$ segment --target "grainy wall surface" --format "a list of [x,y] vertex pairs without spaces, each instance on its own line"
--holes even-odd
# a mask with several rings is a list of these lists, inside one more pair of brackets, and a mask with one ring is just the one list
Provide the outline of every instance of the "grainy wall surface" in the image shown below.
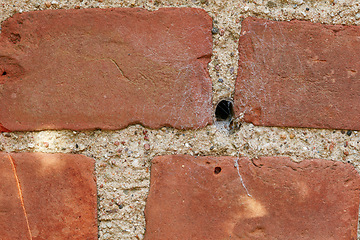
[[[359,171],[360,135],[357,131],[296,128],[259,127],[245,123],[233,133],[219,130],[215,124],[202,129],[185,131],[164,127],[159,130],[148,129],[138,125],[130,126],[122,130],[112,131],[51,131],[0,133],[0,151],[12,152],[81,153],[96,160],[95,170],[97,179],[98,203],[99,239],[142,239],[145,231],[144,209],[149,188],[151,161],[153,157],[166,154],[181,154],[218,156],[222,155],[254,157],[261,156],[289,156],[295,161],[312,158],[317,158],[340,161],[350,161]],[[123,1],[101,0],[97,1],[77,0],[40,1],[36,0],[18,1],[2,0],[0,4],[0,22],[17,12],[34,11],[49,9],[132,7],[139,7],[154,11],[161,7],[188,7],[203,8],[213,19],[213,56],[208,68],[213,83],[213,100],[214,106],[220,99],[232,98],[238,66],[238,40],[242,21],[246,16],[251,16],[273,20],[288,20],[297,19],[329,24],[360,25],[360,3],[356,1],[331,0],[327,1],[280,0],[268,1],[235,1],[213,0],[189,1],[182,0],[176,1],[143,1],[129,0]]]

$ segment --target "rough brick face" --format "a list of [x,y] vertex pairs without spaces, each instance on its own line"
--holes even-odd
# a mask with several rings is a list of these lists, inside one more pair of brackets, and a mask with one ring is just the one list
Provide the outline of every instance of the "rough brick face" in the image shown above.
[[81,155],[59,154],[29,153],[20,153],[14,154],[0,153],[0,183],[0,239],[12,239],[16,240],[33,239],[43,240],[54,239],[97,239],[97,206],[96,185],[93,173],[94,169],[94,160]]
[[288,157],[264,157],[257,159],[226,157],[197,157],[181,155],[155,157],[152,162],[151,184],[145,212],[147,225],[145,239],[242,239],[261,240],[265,239],[282,240],[294,239],[341,240],[356,239],[360,186],[359,176],[353,166],[339,162],[320,160],[305,160],[300,163],[292,162]]
[[172,126],[178,128],[197,128],[206,126],[212,119],[211,92],[211,81],[206,67],[212,55],[211,20],[204,10],[185,8],[167,8],[152,12],[141,9],[95,9],[40,11],[16,14],[3,23],[0,41],[0,130],[22,131],[48,129],[117,129],[125,127],[130,124],[139,123],[149,127],[156,128],[163,126]]
[[302,21],[280,22],[251,18],[247,18],[242,23],[242,28],[239,43],[239,68],[234,100],[236,113],[239,117],[243,113],[245,122],[251,122],[256,125],[275,126],[306,127],[360,130],[360,73],[360,27],[356,26],[325,25]]

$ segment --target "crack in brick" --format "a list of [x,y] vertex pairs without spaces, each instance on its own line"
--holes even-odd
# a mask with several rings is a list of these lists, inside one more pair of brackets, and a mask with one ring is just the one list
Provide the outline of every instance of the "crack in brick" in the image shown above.
[[238,164],[239,159],[237,159],[239,158],[235,159],[234,165],[237,169],[238,174],[240,179],[240,181],[243,187],[246,191],[247,195],[252,198],[253,198],[251,194],[249,193],[247,188],[240,173],[239,168],[239,162]]
[[124,72],[123,72],[115,60],[110,58],[110,59],[115,65],[120,72],[123,77],[127,79],[125,80],[129,80],[127,81],[131,82],[127,76],[125,76]]
[[30,229],[29,222],[25,207],[23,197],[21,188],[19,179],[17,175],[16,168],[14,161],[14,160],[9,153],[8,156],[8,157],[12,166],[12,168],[16,182],[18,191],[21,204],[24,214],[27,225],[28,230],[30,239],[32,240],[32,234]]

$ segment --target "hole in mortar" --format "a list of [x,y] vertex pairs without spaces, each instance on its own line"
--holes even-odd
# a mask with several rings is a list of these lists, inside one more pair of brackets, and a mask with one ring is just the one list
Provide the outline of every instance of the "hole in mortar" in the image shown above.
[[230,125],[232,121],[234,116],[233,103],[231,100],[227,100],[223,99],[217,103],[215,110],[215,124],[220,131],[229,132],[230,128]]
[[214,172],[215,174],[219,174],[221,171],[222,170],[221,167],[215,167]]
[[231,101],[227,100],[221,100],[217,105],[215,111],[215,116],[217,121],[228,121],[230,122],[234,114],[233,113],[233,104]]

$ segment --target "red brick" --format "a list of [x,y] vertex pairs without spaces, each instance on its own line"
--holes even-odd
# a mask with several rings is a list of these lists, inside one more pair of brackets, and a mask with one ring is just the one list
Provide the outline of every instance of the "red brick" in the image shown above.
[[95,179],[93,174],[94,170],[94,160],[81,155],[59,154],[29,153],[18,153],[14,154],[0,153],[1,183],[0,188],[1,192],[0,199],[0,239],[11,239],[18,240],[30,239],[30,235],[36,240],[47,239],[97,239],[97,200]]
[[8,158],[4,157],[6,155],[0,154],[0,182],[1,180],[0,189],[0,233],[1,239],[28,239],[24,236],[28,236],[27,224],[24,217],[24,213],[22,208],[17,187],[17,183],[14,176],[11,163]]
[[[157,157],[153,159],[152,164],[150,191],[145,212],[147,226],[145,239],[246,239],[259,240],[267,239],[286,240],[290,239],[343,240],[356,239],[359,203],[360,183],[359,175],[352,165],[339,162],[322,160],[305,160],[300,163],[292,162],[288,157],[265,157],[251,160],[247,158],[223,157],[195,157],[183,155]],[[239,167],[239,174],[236,165],[237,162]]]
[[341,129],[351,129],[360,130],[360,83],[359,79],[360,75],[360,44],[360,26],[325,25],[302,21],[279,22],[252,18],[248,18],[243,21],[239,45],[239,68],[234,101],[236,115],[240,116],[244,112],[244,120],[258,125],[273,126],[306,127]]
[[142,9],[119,9],[48,10],[16,14],[3,23],[0,44],[0,109],[0,122],[4,128],[13,131],[18,130],[22,131],[48,129],[116,129],[123,128],[130,124],[140,123],[152,128],[167,126],[186,129],[203,127],[212,121],[211,82],[207,69],[212,53],[211,19],[204,10],[187,8],[167,8],[152,12]]

